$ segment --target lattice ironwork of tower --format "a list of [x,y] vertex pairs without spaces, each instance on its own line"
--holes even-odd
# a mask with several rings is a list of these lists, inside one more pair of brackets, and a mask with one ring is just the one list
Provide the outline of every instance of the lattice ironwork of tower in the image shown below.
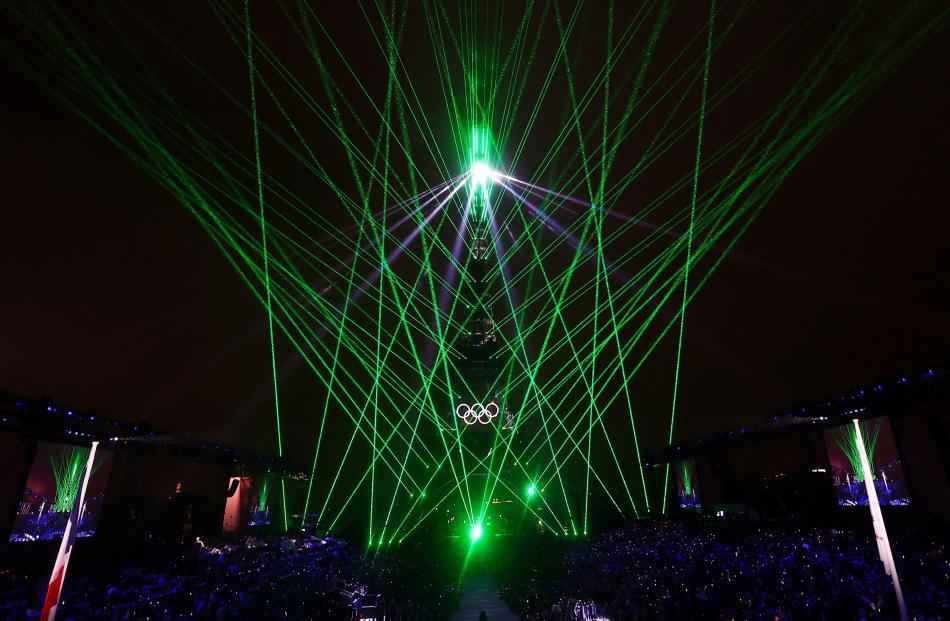
[[486,130],[474,129],[472,136],[470,184],[470,194],[466,223],[470,238],[465,272],[459,285],[466,305],[466,318],[458,349],[460,356],[457,365],[462,381],[456,396],[456,406],[487,406],[494,403],[490,418],[492,427],[505,425],[506,420],[504,387],[499,384],[499,377],[504,365],[500,336],[493,314],[494,285],[500,272],[492,235],[491,189],[493,185],[489,151],[489,136]]
[[500,363],[497,357],[499,347],[497,330],[494,320],[491,302],[492,284],[495,260],[487,214],[486,197],[477,187],[472,198],[470,223],[472,235],[468,265],[463,285],[468,295],[466,305],[468,318],[465,328],[462,351],[464,358],[461,362],[466,382],[474,400],[486,401],[494,396],[495,385],[500,369]]

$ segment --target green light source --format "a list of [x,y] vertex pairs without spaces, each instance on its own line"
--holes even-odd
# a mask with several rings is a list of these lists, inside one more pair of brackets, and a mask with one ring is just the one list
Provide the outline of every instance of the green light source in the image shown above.
[[536,488],[532,483],[527,489],[527,496],[530,498],[534,496],[536,492]]
[[471,541],[475,542],[481,538],[483,534],[483,526],[479,523],[475,523],[471,528],[469,533]]

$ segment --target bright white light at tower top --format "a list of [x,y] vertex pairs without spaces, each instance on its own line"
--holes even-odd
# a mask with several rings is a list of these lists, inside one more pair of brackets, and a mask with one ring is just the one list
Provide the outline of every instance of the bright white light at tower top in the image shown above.
[[474,162],[470,172],[471,179],[475,185],[481,186],[485,184],[489,181],[493,181],[497,180],[500,174],[498,172],[482,162]]

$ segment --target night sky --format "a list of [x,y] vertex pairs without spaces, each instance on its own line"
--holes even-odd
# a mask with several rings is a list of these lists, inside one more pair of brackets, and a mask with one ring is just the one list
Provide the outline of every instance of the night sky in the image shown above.
[[[188,212],[100,135],[7,62],[0,62],[3,149],[0,183],[4,189],[0,271],[0,388],[33,396],[47,395],[64,404],[270,453],[274,451],[270,364],[265,313]],[[950,92],[947,82],[950,41],[945,34],[931,40],[799,165],[689,310],[686,321],[677,438],[684,440],[831,395],[861,384],[950,360],[950,202],[947,198]],[[671,337],[643,371],[642,419],[668,418],[674,352]],[[281,376],[282,410],[288,419],[309,418],[321,391],[299,364]],[[239,56],[217,53],[209,42],[208,52],[224,65],[232,61],[236,85],[247,68]],[[198,21],[169,34],[194,44],[203,26]],[[290,456],[305,462],[311,435],[290,446]],[[767,8],[755,19],[783,20],[794,8]],[[711,65],[712,82],[730,71],[728,55]],[[248,127],[235,126],[234,141],[250,147]],[[710,117],[711,134],[737,120]],[[213,114],[215,106],[203,103],[197,113]],[[329,20],[345,29],[346,14]],[[18,39],[6,23],[3,36]],[[289,349],[278,339],[278,354]]]

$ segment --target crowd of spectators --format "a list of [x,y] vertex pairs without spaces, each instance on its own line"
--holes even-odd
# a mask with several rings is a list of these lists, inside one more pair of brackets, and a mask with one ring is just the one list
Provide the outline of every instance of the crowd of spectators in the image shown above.
[[[172,547],[165,551],[153,550],[146,558],[125,562],[119,567],[71,568],[57,619],[78,621],[132,619],[168,620],[175,619],[236,620],[253,619],[307,619],[340,621],[351,618],[355,603],[379,606],[389,620],[416,621],[447,618],[455,605],[454,585],[443,584],[411,563],[398,558],[374,559],[337,538],[307,536],[266,541],[250,538],[241,542],[212,546],[201,541]],[[0,619],[37,619],[45,584],[32,584],[9,574],[0,577]]]
[[[512,538],[505,546],[485,547],[484,566],[498,577],[503,598],[526,621],[576,621],[586,613],[615,621],[650,619],[876,620],[898,618],[893,586],[878,558],[872,534],[825,528],[724,530],[707,523],[639,522],[582,543],[541,536]],[[367,553],[336,538],[304,535],[267,541],[253,538],[214,546],[201,541],[161,547],[119,562],[72,564],[58,618],[79,621],[121,619],[321,619],[350,620],[354,602],[377,606],[374,617],[400,621],[436,621],[449,619],[458,606],[460,572],[456,559],[432,539],[422,539],[387,554]],[[911,619],[950,619],[950,562],[945,549],[947,534],[930,530],[901,535],[894,543],[896,561]],[[46,580],[28,580],[0,571],[0,619],[37,619]]]
[[[780,621],[804,619],[863,620],[899,618],[894,589],[879,560],[873,536],[831,529],[718,531],[705,524],[688,525],[662,521],[638,524],[600,536],[564,555],[561,562],[521,572],[522,579],[505,583],[504,595],[513,609],[525,619],[574,619],[580,603],[595,602],[600,615],[615,621],[646,619],[757,619]],[[910,615],[913,619],[950,619],[950,561],[940,535],[895,543],[896,561]]]

